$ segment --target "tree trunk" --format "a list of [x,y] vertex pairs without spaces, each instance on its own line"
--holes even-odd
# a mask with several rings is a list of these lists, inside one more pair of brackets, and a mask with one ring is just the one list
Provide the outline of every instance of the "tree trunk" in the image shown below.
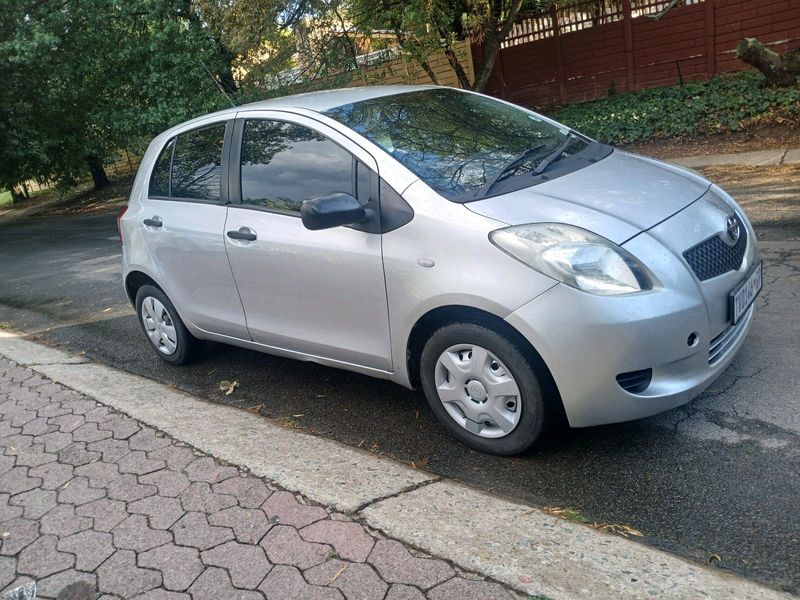
[[475,82],[471,89],[481,92],[484,91],[492,72],[495,63],[500,50],[500,45],[508,36],[518,15],[524,0],[513,0],[501,24],[497,24],[492,28],[487,28],[484,42],[483,55],[483,59],[475,75]]
[[94,190],[100,190],[110,186],[110,181],[104,169],[102,161],[97,156],[90,156],[85,159],[91,173],[94,185]]
[[737,57],[743,61],[759,69],[766,78],[770,85],[788,87],[795,84],[800,73],[800,50],[795,50],[783,56],[767,48],[755,38],[744,38],[737,47]]
[[25,196],[22,192],[18,190],[16,185],[11,186],[10,190],[12,198],[12,202],[15,203],[25,200]]

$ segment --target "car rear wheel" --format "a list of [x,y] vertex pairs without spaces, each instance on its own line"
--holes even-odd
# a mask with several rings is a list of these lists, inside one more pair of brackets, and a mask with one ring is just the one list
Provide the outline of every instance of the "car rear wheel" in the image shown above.
[[202,341],[191,335],[179,317],[172,303],[163,291],[153,286],[145,285],[138,290],[136,297],[136,311],[141,326],[151,346],[162,360],[174,365],[180,365],[188,363],[195,359],[202,349]]
[[541,388],[532,364],[517,346],[500,334],[480,325],[469,323],[456,323],[441,328],[434,332],[423,349],[420,363],[422,386],[431,409],[448,431],[465,444],[481,451],[499,455],[510,455],[522,452],[531,446],[539,437],[544,427],[546,407]]

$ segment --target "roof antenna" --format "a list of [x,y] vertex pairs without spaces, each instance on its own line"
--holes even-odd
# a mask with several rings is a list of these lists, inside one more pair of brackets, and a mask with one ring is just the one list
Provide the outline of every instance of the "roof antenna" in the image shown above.
[[210,77],[214,82],[220,91],[226,98],[231,105],[231,107],[236,108],[236,105],[233,100],[216,78],[208,68],[202,59],[198,59]]

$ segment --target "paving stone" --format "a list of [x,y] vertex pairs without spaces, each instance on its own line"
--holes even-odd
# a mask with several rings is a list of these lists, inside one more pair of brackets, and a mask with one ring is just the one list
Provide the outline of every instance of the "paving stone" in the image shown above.
[[10,418],[11,427],[22,427],[27,423],[38,417],[36,412],[32,410],[28,410],[25,408],[19,407],[14,410],[8,411],[6,413]]
[[133,473],[139,475],[143,475],[163,469],[166,467],[165,461],[149,459],[144,451],[132,451],[117,461],[117,464],[121,473]]
[[[141,595],[137,596],[134,600],[191,600],[191,596],[185,593],[173,592],[161,589],[149,591]],[[97,600],[103,600],[102,598]]]
[[128,511],[135,514],[141,514],[148,517],[149,525],[155,529],[167,529],[173,525],[184,513],[179,500],[175,498],[166,498],[155,495],[128,504]]
[[240,506],[244,508],[253,509],[260,508],[263,504],[272,493],[267,487],[265,483],[256,477],[245,475],[239,475],[212,485],[212,489],[215,493],[232,495],[237,499]]
[[60,552],[56,549],[57,537],[53,535],[46,535],[39,538],[20,552],[17,563],[17,572],[24,575],[28,575],[38,580],[54,573],[73,567],[75,560],[71,554]]
[[455,573],[449,565],[442,560],[419,558],[415,557],[399,542],[392,540],[385,539],[377,541],[368,561],[373,565],[384,580],[390,583],[403,583],[415,586],[425,590],[445,581],[451,578]]
[[106,462],[116,462],[130,452],[130,449],[127,440],[118,440],[111,438],[88,444],[87,449],[91,451],[101,452],[102,456],[102,460]]
[[56,499],[57,495],[55,491],[44,490],[40,487],[17,495],[12,498],[9,503],[12,505],[21,507],[24,511],[24,517],[30,519],[38,519],[56,506]]
[[191,512],[186,514],[170,528],[174,535],[176,544],[195,547],[200,550],[204,550],[233,539],[234,535],[232,529],[225,527],[209,526],[205,513]]
[[101,452],[87,450],[85,442],[73,442],[58,452],[58,461],[69,465],[78,466],[89,463],[102,458]]
[[38,487],[42,484],[42,479],[28,476],[29,467],[16,466],[2,475],[0,475],[0,493],[5,493],[12,496]]
[[5,421],[0,421],[0,439],[10,437],[8,436],[16,435],[20,434],[21,428],[11,426],[10,421]]
[[266,501],[263,505],[262,508],[273,523],[279,523],[293,526],[298,528],[302,528],[316,521],[326,518],[329,514],[321,507],[302,504],[290,492],[274,492]]
[[295,567],[279,565],[272,569],[258,589],[263,592],[268,600],[343,600],[343,594],[338,589],[310,585],[303,578],[302,574]]
[[138,478],[141,484],[156,485],[159,496],[172,497],[177,497],[190,485],[190,481],[185,474],[168,469],[164,469]]
[[168,446],[147,452],[148,458],[165,461],[168,468],[177,471],[182,471],[189,464],[197,458],[192,449],[188,447],[175,445]]
[[29,469],[29,475],[35,477],[43,479],[40,487],[45,490],[55,490],[74,477],[74,466],[55,462],[46,464]]
[[10,456],[0,455],[0,474],[10,471],[16,464],[16,456]]
[[256,544],[262,539],[264,535],[272,526],[263,511],[255,509],[244,509],[238,506],[234,506],[209,515],[208,520],[211,525],[223,526],[232,528],[236,537],[237,541],[247,544]]
[[52,398],[50,403],[37,409],[37,416],[48,419],[70,414],[70,409],[63,407],[60,402],[53,402]]
[[232,585],[227,572],[222,569],[212,567],[203,572],[188,590],[194,600],[220,600],[224,598],[226,600],[263,600],[262,594],[252,591],[236,590]]
[[182,492],[179,497],[185,511],[196,511],[200,512],[211,513],[237,505],[236,497],[224,494],[217,494],[212,491],[210,484],[203,482],[195,482]]
[[76,555],[75,568],[84,571],[93,571],[105,560],[115,552],[111,534],[92,530],[86,530],[61,539],[57,545],[58,550]]
[[218,483],[230,478],[237,476],[239,472],[236,468],[227,466],[222,466],[213,457],[202,457],[197,459],[187,466],[185,470],[187,476],[193,482],[205,482],[211,484]]
[[54,431],[46,434],[36,436],[33,441],[35,444],[44,444],[45,451],[50,452],[56,452],[65,449],[74,441],[71,433],[65,433],[58,431]]
[[17,518],[5,522],[0,528],[0,554],[9,556],[15,555],[39,537],[39,524],[35,521],[21,518]]
[[43,446],[39,445],[35,445],[18,451],[15,455],[16,460],[15,462],[16,466],[38,467],[42,465],[51,463],[56,461],[56,455],[49,452],[45,452]]
[[143,552],[150,549],[172,541],[172,536],[170,532],[151,528],[148,524],[145,515],[131,515],[113,529],[113,543],[116,548],[133,550],[139,552]]
[[9,557],[0,557],[0,589],[2,589],[13,581],[16,575],[16,559]]
[[96,500],[80,506],[76,510],[76,514],[93,518],[93,530],[104,532],[109,532],[125,519],[128,515],[126,508],[125,502],[106,498],[102,499]]
[[3,451],[5,455],[14,455],[18,454],[23,450],[29,448],[33,445],[33,436],[28,436],[20,434],[8,436],[3,440]]
[[4,588],[5,589],[0,590],[0,594],[6,594],[7,592],[16,590],[21,587],[33,583],[35,583],[33,579],[28,576],[18,576],[14,581]]
[[111,412],[110,408],[103,406],[96,406],[93,409],[85,413],[84,417],[87,422],[97,423],[101,423],[109,421],[115,418],[116,414]]
[[348,600],[382,600],[388,588],[388,584],[381,580],[371,566],[364,564],[345,562],[337,559],[333,559],[305,571],[304,576],[309,583],[315,585],[335,587],[341,591]]
[[93,488],[89,486],[89,481],[87,477],[76,477],[63,485],[58,492],[58,501],[64,503],[68,503],[76,505],[80,505],[105,497],[106,493],[105,489]]
[[98,425],[99,429],[110,431],[114,439],[124,440],[129,438],[138,432],[141,428],[136,421],[128,417],[120,416],[119,417],[105,422]]
[[76,476],[87,477],[89,486],[100,488],[106,487],[120,476],[117,464],[98,461],[77,467],[74,472]]
[[49,423],[56,426],[60,432],[66,433],[70,433],[85,423],[85,420],[80,415],[72,414],[67,414],[60,416],[48,419]]
[[91,422],[87,422],[72,432],[73,439],[76,441],[81,441],[89,443],[98,441],[112,437],[111,431],[99,429],[97,423]]
[[140,554],[137,561],[139,566],[159,570],[162,574],[164,587],[169,590],[184,591],[190,586],[205,568],[199,557],[199,551],[195,548],[166,544]]
[[295,566],[303,570],[324,562],[332,555],[332,548],[328,545],[305,542],[294,528],[287,526],[280,525],[273,527],[265,536],[259,544],[264,548],[271,563]]
[[393,584],[390,588],[384,600],[425,600],[425,597],[422,592],[415,588],[404,584]]
[[51,534],[63,537],[91,528],[93,522],[91,518],[78,515],[75,512],[75,507],[69,504],[59,504],[40,519],[40,530],[43,535]]
[[365,562],[375,544],[375,539],[367,533],[359,523],[338,521],[326,519],[308,526],[300,531],[301,537],[308,542],[326,543],[332,545],[339,557],[349,561],[360,562]]
[[63,408],[70,410],[74,415],[84,415],[97,407],[97,402],[85,398],[76,392],[69,390],[65,390],[60,402]]
[[136,564],[136,554],[129,550],[118,550],[97,569],[99,591],[113,594],[125,599],[131,598],[161,585],[162,577],[160,571],[139,568]]
[[205,565],[225,568],[229,574],[233,585],[239,588],[254,589],[259,585],[272,567],[265,555],[264,551],[261,547],[233,542],[229,542],[203,552],[201,556],[202,561]]
[[124,474],[114,481],[108,486],[108,498],[132,502],[153,495],[157,493],[157,488],[152,485],[145,485],[139,484],[135,475],[131,474]]
[[513,600],[513,598],[502,586],[496,583],[485,581],[470,580],[459,577],[455,577],[446,582],[435,587],[428,591],[427,596],[429,600],[461,600],[465,598],[480,598],[483,600]]
[[57,430],[57,427],[48,424],[46,417],[38,417],[30,421],[23,426],[21,432],[24,435],[29,435],[38,436],[52,432]]
[[171,445],[171,440],[165,437],[157,436],[154,430],[150,429],[143,429],[128,439],[129,446],[131,450],[136,450],[151,451],[166,447]]
[[[24,511],[22,507],[16,506],[10,501],[11,497],[8,493],[0,493],[0,522],[2,522],[22,516]],[[29,492],[24,492],[23,494],[31,493]]]
[[96,589],[96,575],[92,573],[84,573],[71,569],[50,576],[37,582],[37,598],[43,598],[57,600],[91,600],[95,595]]

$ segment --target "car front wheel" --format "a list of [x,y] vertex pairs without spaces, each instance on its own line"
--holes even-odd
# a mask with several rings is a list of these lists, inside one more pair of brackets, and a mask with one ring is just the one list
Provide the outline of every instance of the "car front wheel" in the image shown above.
[[182,365],[190,362],[197,357],[202,348],[202,342],[196,338],[188,331],[178,315],[172,303],[163,291],[153,286],[145,285],[138,290],[136,297],[136,311],[141,326],[151,346],[162,360],[174,365]]
[[484,452],[500,455],[510,455],[522,452],[531,446],[540,435],[544,427],[546,406],[538,379],[531,363],[517,346],[499,333],[480,325],[469,323],[456,323],[441,328],[434,332],[423,349],[420,363],[422,386],[431,409],[448,431],[467,445]]

